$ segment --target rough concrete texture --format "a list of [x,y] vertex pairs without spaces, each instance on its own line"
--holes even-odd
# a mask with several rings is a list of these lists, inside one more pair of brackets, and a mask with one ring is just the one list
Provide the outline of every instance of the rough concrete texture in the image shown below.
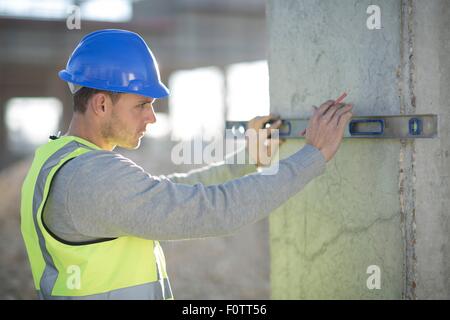
[[416,113],[434,113],[439,115],[439,139],[431,141],[417,141],[415,148],[415,179],[416,189],[415,212],[415,223],[416,283],[415,294],[418,299],[450,299],[450,160],[450,62],[450,2],[446,0],[436,0],[432,1],[411,1],[413,19],[413,46],[412,51],[415,74],[413,79]]
[[[270,219],[271,249],[271,281],[273,298],[344,298],[381,299],[449,298],[449,213],[445,210],[449,193],[448,174],[448,124],[449,72],[449,3],[445,1],[419,2],[407,0],[401,1],[383,0],[376,3],[381,9],[381,30],[370,30],[366,27],[367,9],[372,1],[328,1],[294,0],[280,2],[271,0],[268,4],[270,94],[272,110],[286,117],[310,117],[312,105],[337,96],[344,90],[349,90],[347,101],[354,102],[354,115],[378,115],[424,113],[438,113],[440,118],[440,138],[434,140],[414,141],[354,139],[344,141],[336,157],[328,163],[327,172],[277,211]],[[369,276],[366,272],[369,265],[378,265],[381,271],[381,288],[369,290],[365,284]],[[288,142],[281,156],[289,154],[299,148],[297,142]]]
[[[400,214],[398,194],[398,159],[389,155],[399,153],[399,146],[396,142],[385,144],[363,140],[359,141],[344,142],[334,161],[328,164],[326,173],[312,182],[297,196],[291,199],[270,218],[271,250],[271,269],[272,299],[319,299],[400,298],[402,293],[402,254],[403,246],[400,227]],[[381,268],[381,290],[368,290],[366,283],[368,277],[367,268],[373,264]],[[292,152],[299,147],[293,143],[287,148]]]

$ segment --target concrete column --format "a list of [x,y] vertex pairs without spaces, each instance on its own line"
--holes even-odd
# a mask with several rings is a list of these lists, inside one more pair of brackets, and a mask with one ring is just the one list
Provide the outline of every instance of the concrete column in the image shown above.
[[413,256],[413,266],[415,286],[411,296],[421,299],[450,299],[450,146],[450,8],[450,2],[445,0],[423,1],[408,1],[408,12],[410,12],[411,61],[411,71],[412,79],[411,98],[417,113],[433,113],[439,115],[439,122],[440,138],[432,141],[417,141],[412,158],[414,162],[413,172],[414,192],[415,197],[414,202],[413,228],[415,233],[414,240],[411,244]]
[[[268,0],[267,12],[269,35],[269,69],[272,112],[278,112],[284,117],[310,117],[312,106],[339,96],[342,91],[349,91],[347,101],[354,102],[354,115],[426,114],[435,113],[440,117],[440,137],[433,140],[414,141],[357,139],[345,140],[335,158],[327,164],[326,173],[312,182],[300,193],[279,209],[270,219],[272,297],[289,299],[318,298],[385,299],[450,298],[450,215],[446,209],[449,197],[449,111],[448,107],[450,78],[449,47],[450,30],[448,20],[450,3],[444,0],[425,2],[410,0],[363,0],[329,1],[295,0],[280,1]],[[381,8],[381,29],[369,30],[367,9],[373,3]],[[284,145],[280,156],[286,156],[301,148],[302,142],[291,141]],[[380,289],[370,288],[379,270]]]

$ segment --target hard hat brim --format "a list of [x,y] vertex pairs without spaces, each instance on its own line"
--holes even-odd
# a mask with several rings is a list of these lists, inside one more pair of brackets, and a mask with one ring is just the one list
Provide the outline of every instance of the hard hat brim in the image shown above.
[[150,87],[144,87],[134,88],[130,86],[126,88],[122,87],[115,87],[110,85],[106,86],[100,82],[88,81],[80,81],[74,76],[65,70],[61,70],[58,74],[59,78],[64,81],[72,83],[83,87],[87,87],[99,90],[103,90],[107,91],[124,93],[135,94],[151,98],[162,98],[166,97],[170,94],[169,90],[163,83],[159,82],[158,85],[154,85]]

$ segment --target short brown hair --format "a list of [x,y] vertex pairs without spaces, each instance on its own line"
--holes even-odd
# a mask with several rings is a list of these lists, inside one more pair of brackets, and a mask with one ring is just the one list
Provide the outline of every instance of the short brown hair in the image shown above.
[[111,99],[114,105],[119,99],[121,94],[122,93],[109,91],[95,89],[86,87],[83,87],[80,89],[74,94],[73,99],[73,106],[74,112],[85,113],[88,101],[95,94],[100,93],[104,93],[108,95]]

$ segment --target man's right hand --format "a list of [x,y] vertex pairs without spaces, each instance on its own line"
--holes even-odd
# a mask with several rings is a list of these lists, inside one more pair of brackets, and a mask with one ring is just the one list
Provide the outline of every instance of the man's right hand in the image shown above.
[[351,111],[353,107],[351,104],[347,104],[342,107],[339,105],[333,105],[335,101],[329,99],[318,108],[316,107],[313,115],[309,122],[307,129],[300,134],[306,137],[306,143],[314,146],[320,150],[327,162],[335,155],[342,141],[345,129],[353,114]]

